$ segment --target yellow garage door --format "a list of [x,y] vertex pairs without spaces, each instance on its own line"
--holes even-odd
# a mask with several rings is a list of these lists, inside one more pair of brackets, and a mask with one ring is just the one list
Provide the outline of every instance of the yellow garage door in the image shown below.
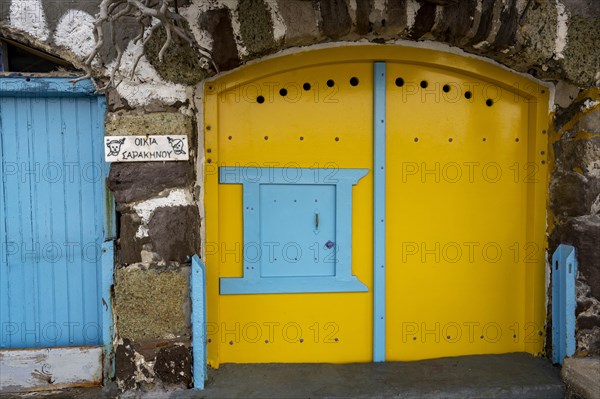
[[306,362],[351,362],[411,359],[467,354],[541,350],[544,313],[545,145],[545,89],[513,74],[481,62],[434,51],[382,46],[362,46],[314,51],[268,60],[206,83],[204,101],[206,236],[204,252],[208,276],[208,333],[209,363]]

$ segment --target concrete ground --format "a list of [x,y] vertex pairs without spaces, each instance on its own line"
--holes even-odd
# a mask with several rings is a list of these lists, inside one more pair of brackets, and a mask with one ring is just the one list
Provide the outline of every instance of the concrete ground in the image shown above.
[[565,388],[560,376],[560,370],[552,366],[548,360],[521,353],[500,355],[485,355],[438,359],[414,362],[373,363],[340,365],[324,364],[263,364],[259,365],[225,364],[218,370],[209,371],[209,380],[202,397],[207,398],[414,398],[545,398],[564,398]]
[[600,398],[600,357],[590,357],[588,358],[565,358],[561,372],[561,374],[567,386],[568,395],[573,398],[597,399]]
[[[119,396],[124,399],[203,398],[283,399],[288,398],[422,398],[426,399],[439,398],[449,399],[482,398],[539,398],[548,399],[565,397],[565,387],[561,379],[559,369],[551,365],[548,359],[536,358],[523,353],[500,355],[484,355],[437,359],[413,362],[370,363],[338,365],[328,364],[227,364],[216,370],[210,370],[205,391],[182,390],[174,391],[128,392]],[[118,395],[114,386],[109,389],[87,389],[63,391],[52,394],[30,394],[19,398],[67,399],[87,399],[114,398]],[[3,399],[9,397],[0,395]]]

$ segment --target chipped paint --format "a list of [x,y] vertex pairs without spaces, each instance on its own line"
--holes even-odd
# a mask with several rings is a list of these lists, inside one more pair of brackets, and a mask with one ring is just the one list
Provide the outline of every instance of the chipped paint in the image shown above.
[[582,111],[586,111],[591,109],[600,104],[600,101],[596,100],[588,99],[586,99],[582,105],[580,109]]
[[56,44],[67,48],[79,57],[84,57],[92,51],[96,43],[93,35],[94,23],[94,17],[84,11],[71,9],[67,11],[61,18],[54,33],[54,40]]
[[144,225],[140,225],[137,231],[136,232],[136,238],[141,239],[149,236],[149,231],[148,227]]
[[569,16],[564,4],[560,0],[556,0],[557,20],[555,47],[553,57],[556,60],[565,58],[563,52],[567,44],[568,26],[568,20]]
[[89,386],[96,386],[101,384],[102,378],[102,369],[101,364],[102,346],[91,346],[89,347],[66,347],[22,349],[3,349],[0,353],[0,367],[2,371],[2,377],[0,381],[0,392],[6,393],[13,392],[20,392],[32,390],[54,390],[68,387]]
[[157,208],[162,207],[185,206],[193,204],[193,199],[191,194],[189,191],[182,189],[174,189],[169,191],[168,195],[165,197],[154,198],[140,202],[134,205],[134,209],[140,218],[144,223],[148,223],[153,213]]

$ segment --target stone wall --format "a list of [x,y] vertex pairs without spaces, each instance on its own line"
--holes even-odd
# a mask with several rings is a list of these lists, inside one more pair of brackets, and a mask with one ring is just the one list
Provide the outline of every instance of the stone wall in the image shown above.
[[577,352],[582,355],[587,354],[600,354],[600,91],[597,87],[580,91],[573,102],[557,109],[554,121],[553,146],[555,166],[550,185],[550,249],[553,250],[560,242],[574,245],[578,251],[579,271],[577,281]]
[[[249,61],[290,48],[325,43],[418,43],[451,51],[462,50],[494,60],[512,69],[556,84],[555,103],[550,118],[554,170],[550,184],[549,255],[561,241],[577,246],[580,269],[578,280],[578,353],[600,353],[600,112],[598,88],[600,84],[600,2],[593,0],[196,0],[179,0],[179,10],[198,42],[212,50],[213,58],[220,71],[231,70]],[[116,334],[116,375],[121,390],[164,385],[190,386],[191,364],[187,257],[201,250],[199,209],[202,205],[196,172],[196,157],[193,153],[190,162],[113,164],[108,181],[116,199],[119,221],[114,297]],[[118,77],[121,84],[106,91],[108,106],[105,131],[110,135],[157,134],[188,134],[190,143],[201,142],[201,119],[194,103],[202,96],[198,84],[216,72],[198,58],[188,46],[176,44],[169,50],[165,62],[159,62],[157,54],[165,35],[161,33],[143,46],[130,40],[137,33],[133,22],[125,20],[116,33],[117,40],[126,50]],[[63,57],[79,67],[94,44],[91,28],[100,0],[80,1],[15,0],[2,3],[0,10],[0,34]],[[107,43],[94,67],[98,79],[107,81],[117,53]],[[133,78],[129,77],[135,57],[144,52]]]

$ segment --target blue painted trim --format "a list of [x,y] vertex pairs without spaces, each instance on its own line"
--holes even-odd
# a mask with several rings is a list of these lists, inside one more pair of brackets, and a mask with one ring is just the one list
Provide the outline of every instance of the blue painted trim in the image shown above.
[[109,380],[113,378],[115,366],[113,352],[113,337],[114,333],[112,305],[112,287],[114,283],[113,271],[114,269],[114,241],[108,241],[103,243],[102,248],[102,283],[101,287],[102,326],[103,349],[104,357],[104,380],[106,384]]
[[348,280],[337,279],[335,276],[321,276],[317,277],[264,277],[254,280],[249,280],[245,278],[220,278],[220,294],[274,294],[297,293],[342,292],[368,292],[368,287],[353,276]]
[[552,357],[554,363],[562,364],[564,357],[568,357],[573,355],[575,351],[575,321],[576,299],[575,284],[578,264],[577,266],[576,252],[574,247],[569,245],[560,244],[554,253],[552,259],[552,342],[553,346],[552,351]]
[[198,256],[194,255],[192,258],[191,279],[192,319],[192,335],[193,357],[193,373],[194,389],[200,390],[204,389],[206,378],[207,380],[207,362],[206,339],[206,269],[204,264]]
[[248,167],[219,167],[219,181],[223,184],[243,184],[244,249],[250,244],[260,245],[261,236],[260,227],[260,185],[328,185],[336,187],[335,210],[335,232],[337,241],[335,245],[335,273],[331,276],[281,276],[267,277],[261,275],[261,257],[251,259],[243,258],[243,278],[220,278],[220,294],[259,294],[334,292],[365,292],[369,289],[352,274],[352,186],[368,173],[369,169],[330,169],[308,168],[270,168]]
[[45,98],[50,97],[79,96],[88,96],[97,94],[94,85],[90,79],[83,80],[76,83],[72,83],[75,78],[66,78],[24,77],[0,77],[0,93],[5,96],[26,97],[37,96]]
[[386,225],[386,101],[386,63],[377,61],[374,66],[374,265],[374,304],[373,341],[373,362],[385,362],[386,346]]
[[264,168],[251,166],[243,167],[224,166],[219,168],[219,182],[223,184],[300,184],[323,184],[336,185],[345,182],[354,185],[363,177],[368,173],[369,169],[356,169],[350,168],[346,169],[322,168],[274,168],[266,167]]

